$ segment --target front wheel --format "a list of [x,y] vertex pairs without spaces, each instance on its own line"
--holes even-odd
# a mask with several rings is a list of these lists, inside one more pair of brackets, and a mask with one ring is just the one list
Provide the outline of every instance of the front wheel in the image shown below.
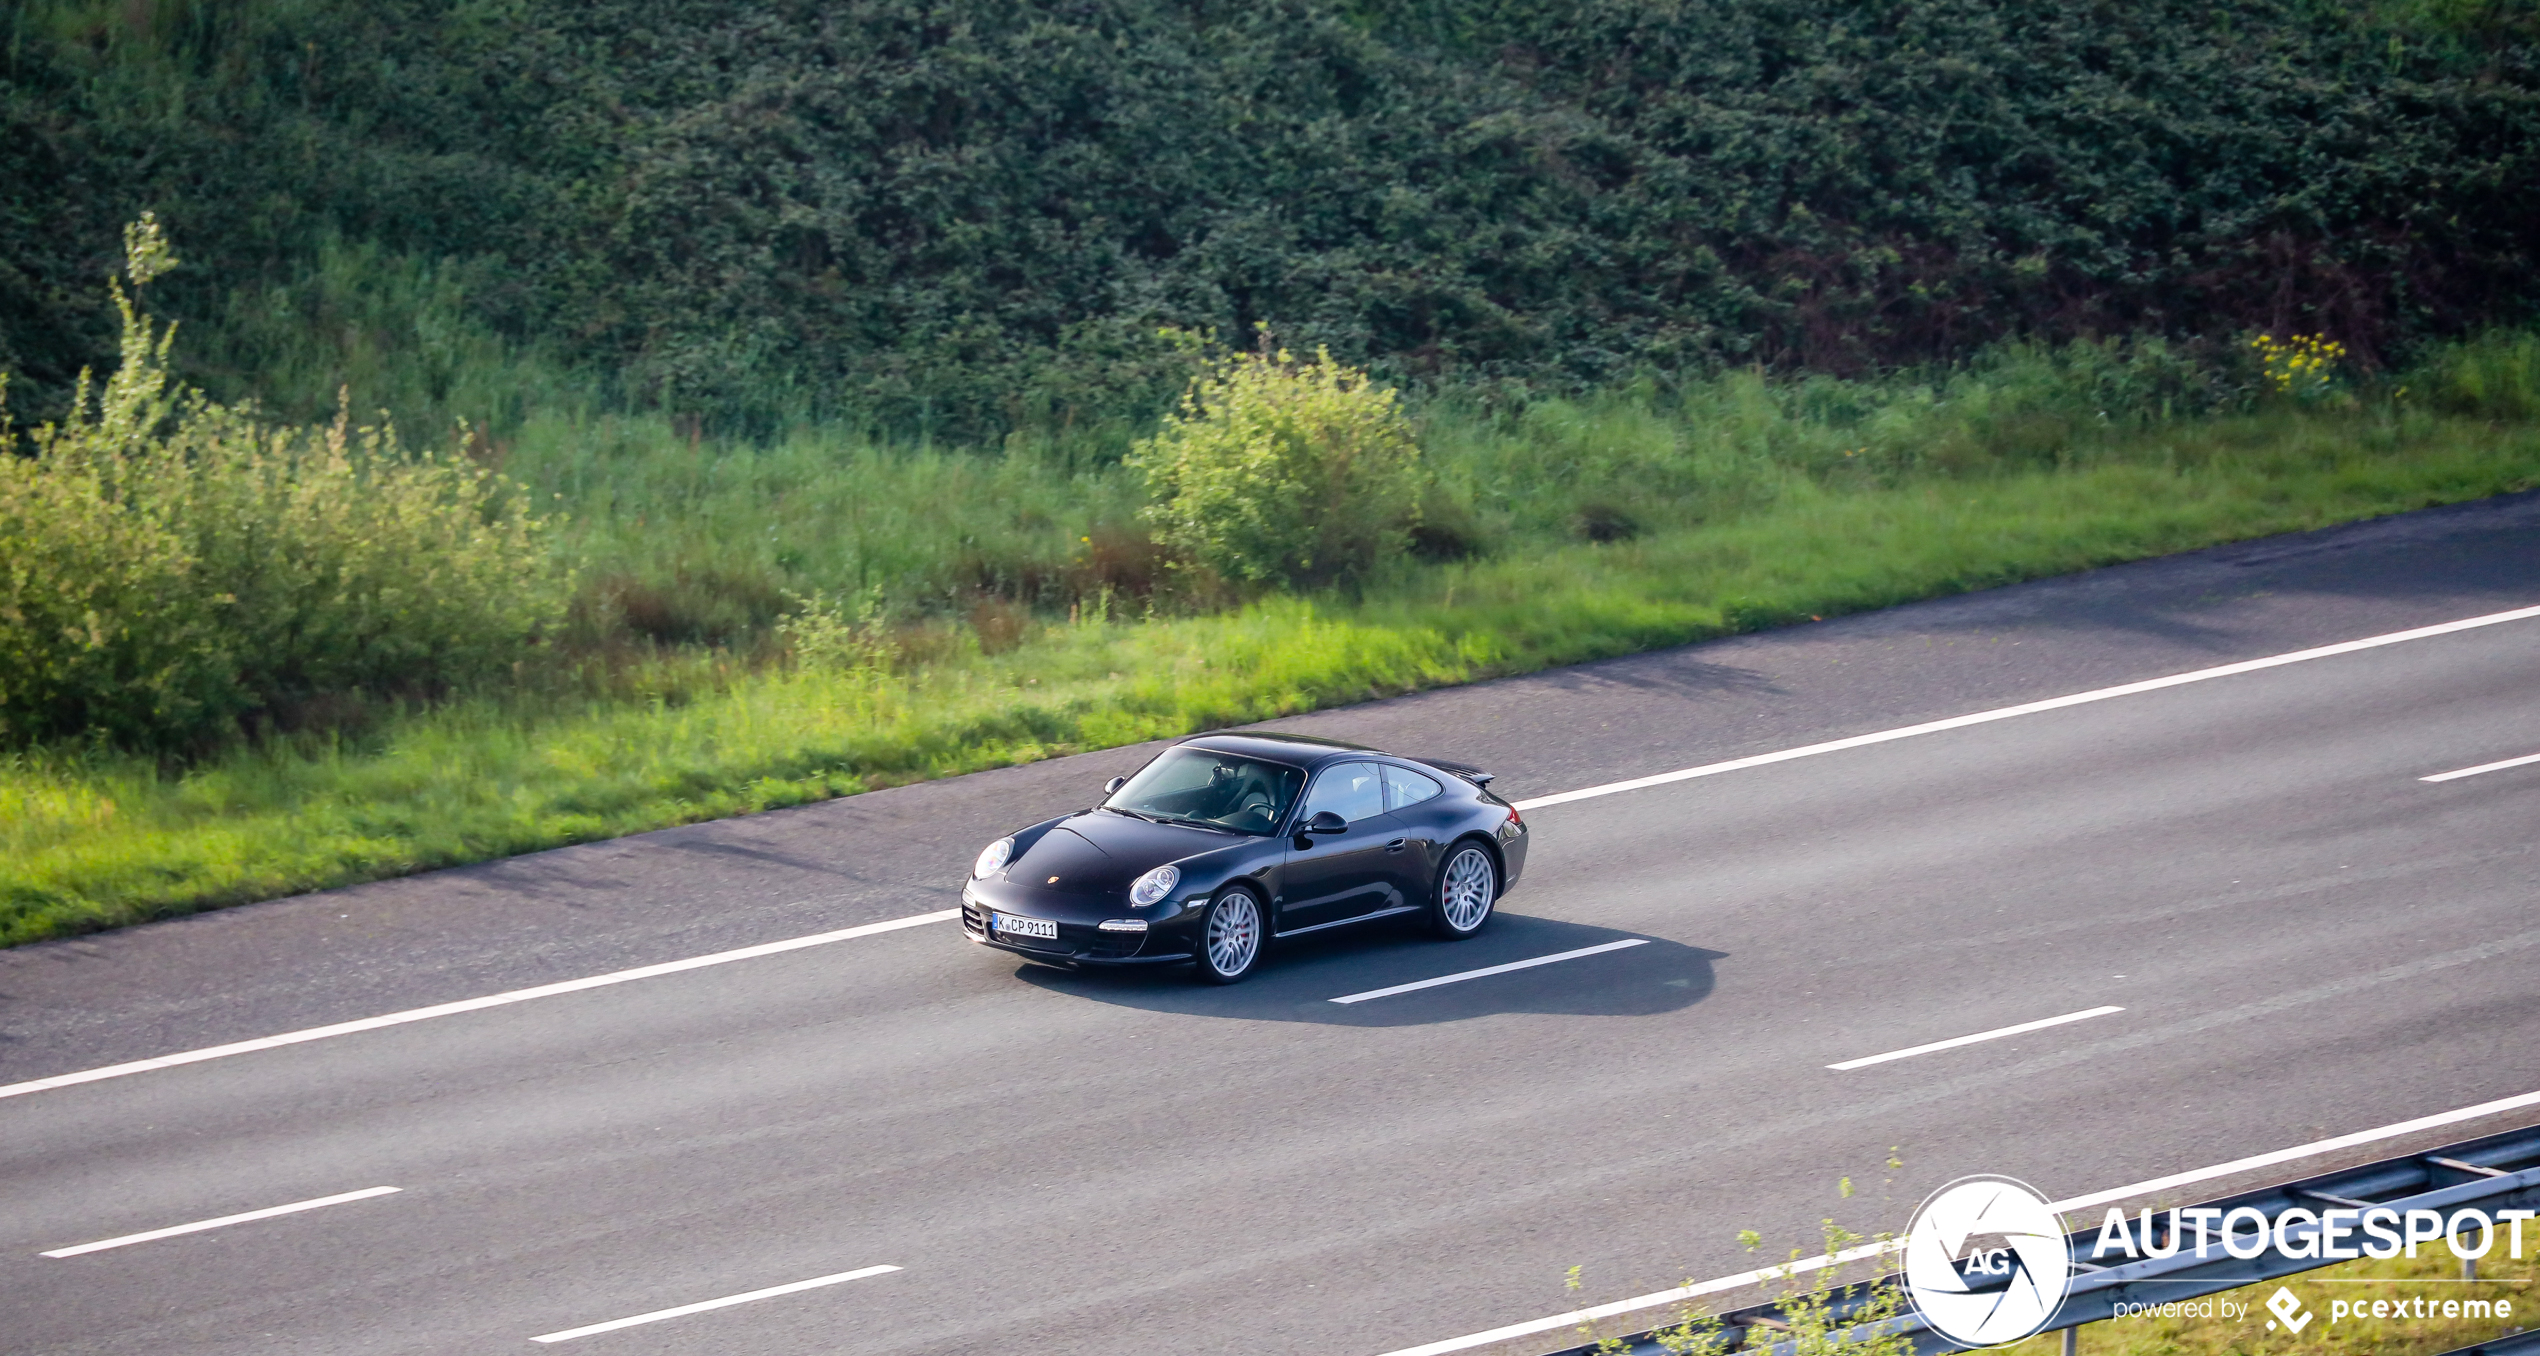
[[1476,934],[1488,920],[1499,892],[1498,868],[1490,853],[1478,844],[1467,840],[1454,846],[1442,871],[1429,912],[1430,928],[1441,937],[1456,941]]
[[1215,984],[1232,984],[1245,979],[1259,964],[1266,938],[1266,921],[1257,897],[1237,886],[1220,893],[1211,903],[1198,929],[1200,943],[1196,957],[1201,977]]

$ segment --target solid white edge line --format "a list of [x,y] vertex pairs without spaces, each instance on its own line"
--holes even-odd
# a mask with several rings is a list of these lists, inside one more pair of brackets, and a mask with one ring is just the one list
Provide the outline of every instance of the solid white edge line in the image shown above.
[[[1792,1275],[1845,1264],[1901,1249],[1901,1240],[1852,1248],[1832,1255],[1807,1258],[1776,1267],[1756,1270],[1437,1342],[1386,1352],[1381,1356],[1437,1356],[1746,1287]],[[2469,1120],[2540,1105],[2540,1091],[2536,1091],[2130,1184],[2053,1203],[2048,1207],[2059,1214],[2105,1204]]]
[[1650,939],[1635,938],[1412,982],[1330,999],[1333,1004],[1350,1004],[1543,965],[1646,944]]
[[950,909],[630,969],[146,1059],[0,1086],[0,1098],[16,1096],[517,1003],[807,948],[957,918],[959,909]]
[[2103,1006],[2096,1008],[1949,1039],[1825,1066],[1830,1070],[1846,1071],[1932,1052],[1950,1049],[2124,1011],[2121,1006]]
[[1517,810],[1524,811],[1944,731],[2256,671],[2540,616],[2540,605],[2090,691],[1904,727],[1565,792],[1512,803]]
[[2437,783],[2540,762],[2540,752],[2530,755],[2452,771],[2420,778],[2422,782]]
[[878,1265],[725,1297],[533,1337],[529,1340],[540,1343],[553,1343],[760,1300],[901,1270],[897,1265]]
[[39,1255],[48,1258],[64,1258],[330,1206],[399,1192],[401,1187],[379,1186],[361,1190],[123,1236],[44,1252]]
[[2540,1105],[2540,1091],[2536,1091],[2234,1160],[2222,1164],[2151,1179],[2054,1203],[2050,1208],[2062,1212],[2086,1208],[2344,1149],[2463,1121]]

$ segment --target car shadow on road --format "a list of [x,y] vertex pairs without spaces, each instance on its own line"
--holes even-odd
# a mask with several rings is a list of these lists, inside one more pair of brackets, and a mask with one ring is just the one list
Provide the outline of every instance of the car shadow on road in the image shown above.
[[[1200,983],[1187,965],[1155,969],[1069,971],[1028,964],[1018,967],[1018,979],[1053,993],[1126,1007],[1198,1017],[1376,1027],[1434,1024],[1504,1014],[1531,1013],[1595,1017],[1643,1017],[1678,1011],[1703,1000],[1714,988],[1714,963],[1727,954],[1615,929],[1503,912],[1478,936],[1456,944],[1436,940],[1396,920],[1281,942],[1248,981],[1228,987]],[[1334,998],[1628,940],[1638,944],[1592,955],[1346,1004]]]

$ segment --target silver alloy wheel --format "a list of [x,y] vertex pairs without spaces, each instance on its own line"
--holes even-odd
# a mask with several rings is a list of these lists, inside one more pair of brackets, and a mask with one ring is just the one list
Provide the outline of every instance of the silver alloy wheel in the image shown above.
[[1240,975],[1250,967],[1261,944],[1260,913],[1251,895],[1239,890],[1224,896],[1209,914],[1205,940],[1208,966],[1217,974],[1223,976]]
[[1447,866],[1440,887],[1441,912],[1447,925],[1456,933],[1469,933],[1479,928],[1488,915],[1493,901],[1496,874],[1488,855],[1481,847],[1468,845],[1456,852]]

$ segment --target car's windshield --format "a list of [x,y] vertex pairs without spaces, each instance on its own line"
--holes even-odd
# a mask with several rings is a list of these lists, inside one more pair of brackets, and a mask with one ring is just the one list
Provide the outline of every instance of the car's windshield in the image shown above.
[[1275,831],[1286,814],[1304,777],[1295,767],[1197,748],[1177,747],[1161,755],[1104,802],[1105,807],[1155,819],[1194,823],[1263,836]]

